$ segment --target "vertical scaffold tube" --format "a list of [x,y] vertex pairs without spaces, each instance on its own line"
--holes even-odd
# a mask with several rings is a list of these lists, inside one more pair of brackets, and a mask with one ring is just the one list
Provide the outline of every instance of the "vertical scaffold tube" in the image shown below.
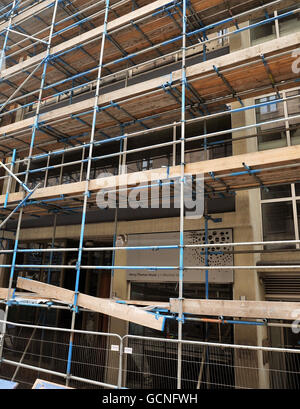
[[14,0],[10,13],[10,16],[6,30],[5,36],[1,52],[0,63],[0,73],[1,73],[5,59],[5,54],[9,36],[9,30],[13,20],[14,14],[15,16],[16,0]]
[[[9,28],[12,23],[13,18],[14,14],[14,10],[16,5],[16,0],[14,0],[10,14],[10,16],[8,24],[5,35],[3,46],[1,53],[0,62],[0,74],[3,68],[3,64],[5,60],[5,52],[8,40],[9,32]],[[1,361],[3,353],[4,339],[6,331],[6,323],[8,315],[8,305],[7,303],[5,310],[3,328],[3,339],[1,343],[0,341],[0,361]],[[16,240],[15,243],[13,256],[13,260],[15,259],[16,255]],[[9,288],[11,289],[12,285],[10,284]],[[8,294],[10,294],[10,291],[8,291]],[[18,225],[20,224],[19,222]]]
[[187,0],[183,0],[182,15],[182,82],[181,89],[182,93],[181,98],[182,98],[181,105],[181,161],[180,198],[180,229],[179,270],[179,303],[178,326],[178,359],[177,388],[181,390],[182,364],[182,343],[180,342],[182,339],[183,315],[183,308],[182,304],[183,300],[183,284],[184,262],[184,209],[184,196],[185,174],[185,105],[186,83],[186,25],[187,21],[186,14],[186,6]]
[[[12,176],[9,176],[8,179],[6,188],[6,192],[4,204],[4,209],[8,208],[7,207],[8,200],[10,192],[12,179]],[[11,161],[10,171],[13,173],[14,169],[14,167],[16,159],[16,149],[14,149]]]
[[[30,145],[28,158],[28,162],[26,170],[24,185],[26,186],[27,184],[30,172],[30,160],[32,156],[36,131],[38,127],[40,110],[41,106],[43,90],[44,89],[46,73],[47,69],[47,62],[51,52],[51,46],[55,23],[57,11],[59,0],[55,0],[53,8],[53,12],[48,41],[47,46],[46,57],[44,60],[44,65],[43,72],[41,80],[41,84],[39,92],[36,114],[32,132]],[[13,252],[11,267],[8,290],[9,297],[11,292],[13,282],[15,269],[18,246],[21,226],[23,213],[23,207],[21,207],[18,219]],[[6,322],[8,317],[9,307],[9,302],[7,302],[6,305],[4,317],[3,334],[7,333],[6,332]],[[0,347],[0,360],[2,359],[3,351],[3,341]],[[25,193],[24,196],[25,199]]]
[[[209,269],[205,270],[205,298],[208,299],[209,299]],[[208,220],[209,219],[205,218],[205,244],[208,244]],[[205,266],[209,266],[208,261],[209,261],[208,256],[208,247],[205,247]]]
[[[76,265],[76,272],[75,291],[73,308],[71,326],[71,330],[73,331],[75,327],[76,315],[78,311],[77,300],[78,300],[79,284],[80,277],[84,235],[85,229],[87,205],[88,205],[89,187],[90,176],[91,174],[92,159],[94,144],[98,106],[100,92],[100,88],[102,76],[103,59],[104,53],[105,41],[107,33],[107,27],[109,11],[109,0],[106,0],[105,5],[105,12],[101,46],[100,51],[98,72],[94,106],[93,113],[93,118],[92,125],[89,148],[89,153],[87,165],[86,182],[83,205],[82,212],[82,217],[80,237],[79,242],[78,257]],[[74,339],[74,332],[71,332],[70,336],[68,356],[66,384],[68,387],[71,373],[72,356]]]

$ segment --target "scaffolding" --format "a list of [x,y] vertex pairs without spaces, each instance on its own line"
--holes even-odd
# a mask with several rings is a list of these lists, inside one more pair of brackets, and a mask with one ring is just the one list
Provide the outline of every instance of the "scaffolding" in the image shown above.
[[[299,101],[300,95],[282,96],[282,91],[299,88],[299,75],[292,70],[295,52],[300,46],[300,32],[280,36],[279,23],[294,16],[299,17],[299,3],[295,1],[216,1],[209,3],[199,0],[103,0],[99,1],[63,0],[23,1],[7,2],[0,11],[0,32],[2,44],[0,67],[0,115],[1,123],[0,152],[2,156],[0,182],[7,191],[0,197],[3,239],[13,241],[13,248],[2,248],[0,254],[12,259],[1,263],[0,268],[9,270],[9,284],[1,296],[5,305],[2,334],[6,334],[10,308],[16,305],[41,308],[42,324],[47,323],[47,310],[63,309],[72,312],[68,344],[68,358],[65,377],[67,387],[72,379],[73,348],[77,316],[83,309],[105,313],[112,316],[163,330],[166,320],[177,320],[178,330],[177,388],[182,389],[182,366],[183,326],[189,320],[221,324],[267,326],[293,325],[280,322],[294,320],[293,312],[299,308],[299,303],[278,303],[271,312],[269,302],[255,301],[213,303],[209,299],[210,271],[215,269],[208,261],[209,254],[223,254],[208,238],[209,223],[219,222],[205,211],[205,241],[200,244],[186,244],[184,238],[186,213],[185,190],[189,184],[195,193],[197,180],[204,183],[204,198],[224,198],[242,190],[262,188],[297,182],[300,165],[300,149],[298,145],[207,160],[210,149],[238,140],[257,139],[263,126],[279,126],[294,130],[300,118],[300,113],[291,115],[286,112],[278,118],[214,132],[207,132],[208,121],[282,104]],[[167,186],[179,203],[178,245],[118,246],[116,242],[118,229],[118,207],[123,208],[130,192],[140,192]],[[178,272],[178,298],[166,303],[146,303],[142,307],[133,301],[108,299],[101,304],[78,291],[83,270],[110,270],[112,281],[116,270],[174,271]],[[100,190],[116,198],[114,243],[112,247],[88,247],[84,244],[88,213],[98,209],[96,196]],[[118,252],[141,250],[177,250],[179,260],[168,266],[116,265],[114,255]],[[20,248],[22,224],[53,215],[53,229],[50,249]],[[228,53],[228,44],[242,33],[275,23],[275,38],[267,42]],[[77,247],[56,246],[57,217],[77,215],[80,220],[79,242]],[[189,270],[205,271],[205,300],[184,300],[184,272]],[[292,240],[221,243],[234,254],[237,247],[246,247],[240,251],[264,253],[264,246],[300,245],[298,237]],[[61,289],[61,293],[50,283],[53,270],[75,272],[75,286],[73,290]],[[112,265],[83,264],[84,253],[113,251]],[[205,266],[184,266],[184,251],[189,248],[204,249]],[[159,157],[167,152],[168,160],[164,167],[139,170],[135,163],[150,156]],[[33,253],[49,256],[48,263],[18,263],[18,256]],[[43,271],[47,275],[44,283],[23,279],[22,271]],[[279,270],[298,271],[300,264],[262,265],[259,270]],[[54,264],[54,256],[76,253],[74,264]],[[188,163],[187,153],[194,150],[202,152],[206,159]],[[267,94],[273,95],[269,101],[245,105],[246,98],[257,98]],[[258,270],[257,265],[231,265],[231,270]],[[197,126],[200,130],[196,136],[186,137],[187,126]],[[15,292],[15,287],[34,293],[29,304],[24,294]],[[33,301],[41,296],[45,299],[42,304]],[[12,182],[17,182],[23,190],[18,191]],[[242,132],[243,136],[234,139],[234,134]],[[108,307],[119,312],[109,314]],[[198,319],[193,315],[206,315]],[[2,359],[3,342],[0,351]]]

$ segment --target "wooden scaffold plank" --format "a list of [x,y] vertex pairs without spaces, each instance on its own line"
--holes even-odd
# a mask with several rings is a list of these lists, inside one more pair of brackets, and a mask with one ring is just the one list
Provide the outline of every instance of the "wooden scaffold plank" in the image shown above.
[[[129,306],[109,299],[103,299],[79,293],[77,301],[78,306],[116,318],[134,323],[155,329],[161,331],[164,329],[165,317],[161,316],[157,316],[154,314],[133,306]],[[42,296],[64,302],[68,303],[72,305],[74,301],[75,292],[70,290],[55,286],[20,277],[17,279],[17,287],[28,291],[35,292]]]
[[[198,315],[224,317],[246,318],[259,319],[271,319],[296,320],[295,311],[300,310],[300,303],[298,302],[247,301],[227,300],[218,300],[188,299],[183,300],[183,312],[185,313]],[[179,310],[179,299],[170,299],[170,311],[176,314]]]
[[[185,175],[208,175],[212,172],[222,172],[230,174],[246,170],[243,165],[244,162],[249,166],[258,168],[260,167],[265,168],[265,172],[269,172],[268,167],[287,165],[286,172],[290,172],[295,179],[298,180],[299,169],[295,168],[288,169],[289,164],[300,164],[300,145],[274,149],[265,151],[249,153],[211,160],[185,164]],[[112,176],[104,178],[91,180],[89,184],[89,191],[96,192],[102,189],[118,189],[119,187],[130,186],[143,183],[148,183],[159,180],[165,180],[180,177],[180,166],[175,166],[168,169],[162,168],[128,174],[117,176]],[[32,195],[32,199],[41,200],[53,197],[81,194],[85,191],[85,182],[76,182],[62,185],[48,187],[39,189]],[[278,183],[282,180],[284,180],[285,170],[281,169],[276,175],[272,173],[272,179],[270,185]],[[17,192],[9,194],[8,203],[14,203],[22,200],[22,192]],[[249,180],[245,179],[245,183],[241,183],[241,187],[249,188]],[[257,182],[250,177],[251,187],[259,186]],[[5,199],[5,195],[0,195],[0,205],[4,203]],[[233,182],[238,180],[239,175],[229,177]],[[264,177],[264,169],[259,174]]]

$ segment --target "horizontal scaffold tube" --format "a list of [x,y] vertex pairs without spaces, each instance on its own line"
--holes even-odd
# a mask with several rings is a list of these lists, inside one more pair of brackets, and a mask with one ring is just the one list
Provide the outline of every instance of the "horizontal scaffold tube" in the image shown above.
[[[67,375],[63,373],[50,370],[41,367],[37,367],[30,365],[2,358],[1,361],[2,362],[9,365],[20,367],[31,370],[44,373],[49,374],[56,376],[61,377],[65,379],[67,378]],[[99,386],[106,388],[113,389],[119,389],[118,386],[105,383],[85,378],[83,378],[71,375],[68,375],[68,378],[71,379],[81,382]]]
[[[185,139],[187,144],[199,140],[206,140],[214,137],[242,131],[243,130],[248,130],[254,128],[258,128],[262,126],[276,124],[282,122],[288,123],[300,119],[300,114],[286,118],[284,117],[273,120],[249,125],[237,128],[228,129],[211,133],[203,134]],[[129,150],[123,150],[123,151],[105,155],[97,156],[91,158],[92,161],[99,161],[110,158],[117,157],[124,155],[128,155],[149,150],[159,149],[163,147],[172,146],[180,144],[180,140],[179,140],[162,143]],[[28,171],[28,173],[41,173],[51,169],[56,169],[71,166],[78,164],[87,163],[89,159],[80,159],[82,160],[73,161],[34,169]],[[54,155],[65,155],[68,151],[83,149],[91,144],[85,144],[80,146],[71,148],[70,149],[66,148],[65,151],[51,152],[50,153],[33,157],[35,160],[53,156]],[[95,141],[92,145],[97,146],[105,143],[112,142],[111,140]],[[27,171],[15,173],[13,177],[26,175]],[[10,175],[0,176],[0,180],[10,177],[8,176]],[[259,104],[252,109],[265,105],[266,104]],[[121,137],[113,138],[116,139],[121,139]],[[248,134],[245,138],[250,138]],[[17,161],[14,163],[19,163],[22,161]],[[277,101],[272,101],[272,103],[276,103]],[[123,135],[123,139],[127,138]],[[295,99],[295,96],[291,99]],[[215,143],[216,146],[219,143]],[[244,172],[245,175],[248,172]],[[300,96],[296,97],[300,98]]]
[[[300,148],[299,144],[287,147],[238,155],[234,156],[193,163],[187,163],[185,166],[185,175],[202,175],[202,177],[208,177],[212,172],[217,176],[222,177],[226,176],[226,172],[229,171],[228,176],[248,175],[248,171],[244,168],[243,163],[252,168],[251,173],[257,172],[253,167],[265,166],[260,171],[260,176],[265,171],[275,168],[279,168],[283,166],[292,168],[299,166]],[[168,168],[163,168],[146,171],[127,174],[91,180],[89,182],[89,192],[97,192],[103,189],[105,190],[122,188],[125,186],[134,186],[140,184],[168,180],[180,177],[180,165]],[[85,182],[76,182],[73,183],[43,188],[39,189],[32,195],[32,199],[39,200],[69,195],[75,196],[84,193],[85,189]],[[18,192],[9,194],[8,203],[19,202],[22,198],[22,193]],[[0,198],[0,204],[4,204],[7,195],[2,195]],[[259,187],[258,182],[251,180],[251,187]],[[276,179],[267,185],[276,184]],[[224,172],[221,176],[219,172]]]
[[[281,265],[274,265],[238,266],[234,265],[222,266],[185,266],[183,270],[251,270],[300,270],[300,265],[290,265],[282,263]],[[149,266],[137,265],[133,266],[129,265],[122,265],[124,266],[114,265],[110,266],[110,265],[99,266],[91,265],[82,265],[81,268],[88,270],[141,270],[154,271],[167,270],[177,270],[181,267],[177,266]],[[15,263],[14,268],[19,269],[25,268],[32,269],[76,269],[76,265],[46,265],[34,264],[28,265],[24,264],[20,265]],[[0,264],[0,268],[9,268],[12,266],[9,264]]]
[[[170,0],[157,0],[147,5],[140,8],[129,13],[124,16],[117,18],[108,24],[108,31],[111,31],[117,28],[122,27],[127,23],[129,23],[133,20],[139,19],[145,16],[150,15],[153,11],[170,3]],[[103,31],[103,25],[95,28],[76,37],[66,41],[56,46],[52,47],[51,52],[52,55],[60,53],[71,48],[73,48],[83,44],[87,41],[93,40],[101,38]],[[13,74],[30,67],[36,64],[42,60],[46,56],[45,52],[37,55],[12,67],[8,68],[2,72],[2,78],[5,78]]]
[[[281,50],[285,50],[288,48],[299,47],[300,43],[300,33],[296,33],[279,39],[273,40],[258,46],[254,46],[247,49],[239,51],[201,63],[192,66],[187,68],[187,79],[200,76],[202,79],[206,73],[210,75],[215,75],[213,65],[217,66],[220,70],[230,66],[233,69],[238,69],[241,64],[256,58],[260,61],[262,52],[266,60],[269,58],[275,58]],[[113,101],[117,102],[126,97],[127,101],[129,97],[136,99],[143,93],[145,94],[155,89],[158,93],[161,87],[170,79],[171,75],[167,75],[150,80],[105,94],[99,96],[99,105],[104,105]],[[73,114],[90,110],[94,105],[94,97],[78,103],[75,103],[67,107],[57,109],[43,114],[41,118],[44,124],[54,119],[57,120],[63,117],[67,117]],[[1,131],[6,134],[24,129],[34,124],[35,118],[29,118],[22,121],[17,122],[13,124],[2,127]],[[172,72],[172,83],[179,85],[181,77],[181,70]],[[295,75],[291,71],[291,76]],[[235,99],[231,95],[231,100]]]
[[[200,49],[206,46],[208,42],[218,41],[222,38],[227,38],[232,35],[237,34],[241,30],[252,29],[250,28],[256,27],[257,24],[265,24],[269,21],[263,20],[262,22],[246,27],[232,31],[223,35],[207,39],[197,45],[193,45],[189,47],[187,47],[186,52],[188,56],[191,50],[191,55],[196,54],[194,53],[199,52],[198,48]],[[46,89],[54,87],[63,83],[71,81],[76,78],[83,76],[89,73],[97,71],[98,67],[98,66],[92,69],[61,80],[57,82],[44,87]],[[157,64],[158,61],[162,59],[164,60],[178,54],[178,50],[173,52],[143,63],[137,64],[133,67],[135,71],[147,65],[151,62]],[[79,85],[78,87],[73,87],[51,96],[52,97],[69,93],[76,89],[83,88],[89,85],[94,84],[96,80]],[[122,73],[128,73],[128,68],[117,71],[117,73],[109,74],[104,77],[106,82],[110,77],[114,78]],[[14,102],[22,99],[33,93],[36,93],[40,90],[36,90],[31,93],[19,96]],[[267,5],[268,7],[272,5],[278,4],[281,0],[277,0]],[[138,52],[134,54],[135,56],[139,54],[150,50],[148,48]],[[263,8],[264,7],[259,7],[251,11],[252,13]],[[18,107],[12,111],[16,111],[23,108],[23,106]],[[151,48],[158,48],[161,44],[156,45]],[[240,15],[236,16],[236,18],[241,16],[245,14],[244,12]],[[114,64],[115,61],[108,63],[108,65]],[[205,30],[207,28],[202,26],[201,30]],[[283,17],[283,15],[279,15],[278,19]],[[290,13],[294,13],[297,11],[294,10]],[[130,55],[123,58],[130,58]],[[28,104],[29,105],[33,105],[35,102]]]
[[[186,244],[182,247],[187,248],[212,248],[227,247],[250,246],[255,246],[278,245],[276,246],[295,245],[300,244],[300,240],[283,240],[281,241],[267,241],[245,242],[220,243],[208,244]],[[155,245],[151,246],[131,246],[99,247],[89,247],[87,248],[83,247],[83,251],[91,252],[104,251],[131,251],[154,250],[169,250],[179,249],[181,245],[169,245],[159,246]],[[78,251],[78,248],[65,248],[31,249],[24,249],[20,248],[15,251],[21,253],[29,253],[33,252],[35,253],[58,252],[73,252]],[[6,254],[13,253],[15,250],[4,250],[0,250],[0,254]]]
[[[221,116],[231,115],[248,110],[253,110],[261,107],[268,106],[272,104],[292,101],[295,99],[300,99],[300,95],[292,96],[273,100],[269,102],[261,103],[228,110],[221,112],[187,120],[186,119],[186,124],[205,121],[209,119],[217,118]],[[130,133],[112,138],[93,142],[94,146],[110,143],[123,139],[127,139],[149,134],[155,132],[180,126],[180,122],[174,122],[167,125]],[[33,155],[31,160],[35,161],[54,156],[60,156],[75,151],[84,149],[90,146],[90,143],[84,143],[84,144],[57,150],[41,154]],[[248,126],[250,127],[259,127],[264,125],[277,123],[280,122],[288,122],[296,118],[295,117],[284,118],[284,117],[275,119],[275,120],[258,123]],[[43,171],[50,168],[52,169],[84,162],[79,160],[78,161],[74,161],[63,164],[34,169],[34,172]],[[194,141],[195,140],[213,137],[219,135],[219,133],[210,133],[208,134],[203,134],[192,138],[194,139],[187,138],[186,142]],[[233,128],[225,132],[237,132],[241,130],[245,130],[245,127]],[[14,162],[15,164],[23,163],[26,159],[20,159]],[[26,174],[25,172],[19,172],[14,175],[19,176]],[[175,144],[181,141],[175,141],[170,144]],[[131,153],[136,150],[130,150],[126,152]],[[11,165],[10,160],[5,165]],[[6,178],[8,176],[2,176],[0,179]],[[153,145],[153,147],[157,147],[159,145]],[[118,154],[124,154],[124,152]]]

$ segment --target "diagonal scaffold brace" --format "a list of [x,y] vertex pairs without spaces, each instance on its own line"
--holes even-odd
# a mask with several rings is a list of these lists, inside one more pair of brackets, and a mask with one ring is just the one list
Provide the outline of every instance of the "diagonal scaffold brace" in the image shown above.
[[14,178],[23,188],[27,193],[27,194],[24,198],[8,216],[2,221],[0,225],[0,229],[1,229],[5,226],[8,221],[19,209],[25,205],[28,200],[33,194],[40,186],[40,184],[36,185],[34,189],[31,190],[5,165],[0,161],[0,166],[4,168],[10,176]]

